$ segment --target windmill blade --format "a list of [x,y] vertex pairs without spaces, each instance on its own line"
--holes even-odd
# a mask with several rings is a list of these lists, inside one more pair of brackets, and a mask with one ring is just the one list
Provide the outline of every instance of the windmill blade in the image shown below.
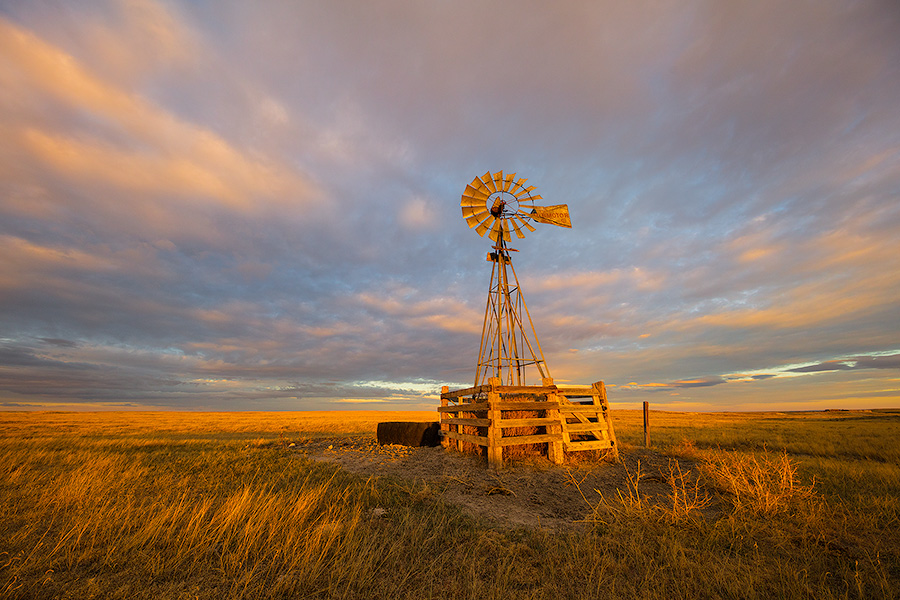
[[503,186],[504,182],[504,176],[502,170],[495,173],[493,177],[494,186],[497,192],[502,191]]
[[482,180],[484,184],[491,193],[497,192],[494,186],[493,177],[491,173],[487,172],[483,177],[482,175]]
[[516,173],[512,173],[505,176],[503,186],[503,190],[504,192],[508,192],[515,174]]
[[533,186],[528,186],[530,187],[524,188],[520,193],[516,194],[516,198],[519,199],[523,196],[530,193],[532,190],[537,189]]
[[494,223],[495,219],[493,216],[489,216],[487,220],[480,224],[476,227],[476,231],[479,235],[483,237],[485,233],[491,229],[491,225]]
[[482,198],[486,200],[489,196],[489,193],[480,189],[477,189],[471,185],[467,185],[465,191],[463,195],[475,198]]
[[491,182],[491,174],[492,173],[488,172],[480,177],[476,178],[479,185],[474,186],[483,190],[485,193],[490,194],[494,192],[489,185],[489,182]]
[[486,204],[487,197],[481,198],[471,197],[473,196],[462,195],[461,200],[461,206],[464,207],[481,206],[485,206]]
[[464,218],[468,218],[474,215],[482,215],[488,211],[487,207],[483,205],[481,206],[462,206],[462,214]]
[[527,180],[527,178],[522,178],[513,182],[510,188],[509,192],[518,198],[518,194],[524,189],[524,184]]
[[490,215],[488,211],[484,210],[479,210],[473,207],[469,208],[463,208],[462,210],[464,211],[463,215],[466,220],[470,225],[470,227],[474,226],[473,223],[476,224],[485,220]]
[[490,227],[496,217],[494,217],[489,211],[477,216],[477,218],[480,224],[485,224],[485,226]]
[[[537,231],[528,221],[531,217],[530,215],[526,215],[526,218],[517,215],[516,217],[522,225],[532,232]],[[518,213],[521,214],[526,214],[524,213]]]
[[515,233],[516,233],[518,239],[524,239],[525,237],[524,232],[523,234],[521,230],[514,219],[510,219],[509,221],[513,228]]
[[480,213],[474,213],[464,217],[467,223],[470,228],[474,227],[491,215],[487,211],[483,211]]
[[[475,191],[486,197],[491,195],[491,192],[480,178],[476,176],[476,178],[472,180],[472,183],[466,186],[467,190],[471,187],[475,189]],[[472,195],[477,197],[476,193]]]
[[470,228],[476,227],[480,222],[484,220],[484,212],[480,215],[472,215],[466,218],[466,222]]
[[490,232],[490,238],[494,241],[499,243],[500,235],[502,231],[502,219],[497,219],[493,225]]
[[503,235],[504,240],[508,242],[511,241],[511,237],[508,224],[509,220],[510,219],[505,219],[502,221],[508,225],[506,226],[501,228]]
[[550,224],[568,228],[572,227],[567,204],[556,205],[544,207],[534,207],[531,212],[531,216],[536,222]]
[[490,191],[482,180],[477,176],[468,187],[472,187],[485,196],[489,196],[491,192]]

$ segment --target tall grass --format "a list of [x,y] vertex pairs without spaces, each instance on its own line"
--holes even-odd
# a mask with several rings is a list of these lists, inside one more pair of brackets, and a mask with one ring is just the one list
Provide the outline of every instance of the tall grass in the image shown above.
[[[847,457],[849,441],[828,456],[792,453],[790,449],[758,445],[754,432],[742,441],[734,432],[731,444],[712,444],[701,417],[664,416],[679,435],[653,437],[671,457],[661,474],[670,493],[652,502],[644,492],[648,467],[631,468],[619,493],[602,495],[584,488],[585,523],[556,533],[539,527],[510,529],[474,518],[442,500],[440,482],[352,476],[332,466],[310,461],[281,442],[326,434],[325,418],[290,414],[250,416],[186,415],[181,423],[171,414],[42,415],[0,414],[0,598],[740,598],[897,598],[900,585],[900,544],[896,535],[900,482],[887,445],[876,439],[863,448],[869,459]],[[813,445],[817,435],[830,440],[829,424],[778,416],[795,430],[793,437]],[[334,432],[374,431],[373,421],[343,413],[332,417]],[[633,415],[613,412],[620,439],[640,439],[640,421],[627,425]],[[577,462],[568,465],[575,486],[586,469],[615,467]],[[753,416],[733,420],[734,431],[752,430]],[[890,431],[890,425],[874,423],[871,431]]]
[[[289,597],[307,594],[340,597],[370,590],[386,595],[394,594],[397,581],[384,572],[386,566],[412,572],[407,553],[408,545],[422,545],[439,522],[445,521],[453,512],[415,509],[417,526],[410,526],[410,488],[377,487],[373,481],[348,477],[338,470],[311,463],[278,447],[248,450],[234,443],[213,451],[203,444],[174,442],[169,446],[139,444],[109,450],[106,442],[93,451],[83,445],[71,451],[23,451],[7,446],[2,456],[6,477],[3,488],[3,595],[51,597],[73,589],[88,593],[101,575],[105,594],[127,597],[176,595],[191,589],[204,590],[207,597]],[[388,505],[387,514],[372,509]]]

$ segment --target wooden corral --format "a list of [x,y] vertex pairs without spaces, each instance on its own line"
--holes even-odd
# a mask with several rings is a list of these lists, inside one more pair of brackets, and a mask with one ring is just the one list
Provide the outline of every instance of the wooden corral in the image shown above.
[[[547,456],[552,463],[561,464],[567,452],[591,450],[607,450],[618,458],[617,443],[609,411],[605,388],[602,380],[585,387],[559,387],[549,378],[543,379],[541,386],[504,386],[497,377],[488,379],[488,384],[454,391],[444,386],[441,393],[440,420],[443,447],[460,450],[469,445],[487,448],[488,464],[495,468],[503,464],[504,448],[520,445],[547,444]],[[522,412],[538,416],[521,418]],[[522,428],[533,433],[521,434]]]

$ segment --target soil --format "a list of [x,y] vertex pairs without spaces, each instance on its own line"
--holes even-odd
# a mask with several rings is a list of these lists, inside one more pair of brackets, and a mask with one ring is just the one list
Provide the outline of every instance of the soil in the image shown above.
[[[436,447],[379,446],[373,438],[362,436],[305,440],[295,448],[314,460],[337,464],[347,471],[366,476],[389,477],[428,484],[443,500],[458,506],[468,513],[504,527],[536,527],[555,530],[577,527],[590,517],[595,507],[617,500],[619,492],[627,498],[632,488],[629,482],[639,473],[639,493],[651,503],[671,503],[668,496],[672,492],[670,466],[675,466],[675,460],[650,449],[640,448],[619,449],[619,462],[580,453],[567,458],[564,465],[554,465],[541,455],[506,461],[499,471],[489,468],[484,457]],[[695,471],[693,462],[680,457],[676,463],[689,479]]]

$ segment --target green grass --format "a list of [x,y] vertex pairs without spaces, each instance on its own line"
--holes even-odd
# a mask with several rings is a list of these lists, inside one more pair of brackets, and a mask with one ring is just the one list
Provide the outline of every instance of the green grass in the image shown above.
[[[663,453],[695,460],[699,477],[678,479],[674,470],[672,506],[643,505],[639,482],[601,503],[586,492],[587,522],[580,528],[557,534],[538,528],[508,529],[471,517],[443,501],[436,483],[354,476],[286,449],[287,442],[328,435],[372,435],[377,421],[432,419],[433,413],[0,413],[0,598],[897,598],[900,587],[900,463],[896,441],[900,432],[900,410],[868,413],[699,414],[652,412],[652,444]],[[640,411],[615,411],[615,429],[626,452],[642,440]]]

